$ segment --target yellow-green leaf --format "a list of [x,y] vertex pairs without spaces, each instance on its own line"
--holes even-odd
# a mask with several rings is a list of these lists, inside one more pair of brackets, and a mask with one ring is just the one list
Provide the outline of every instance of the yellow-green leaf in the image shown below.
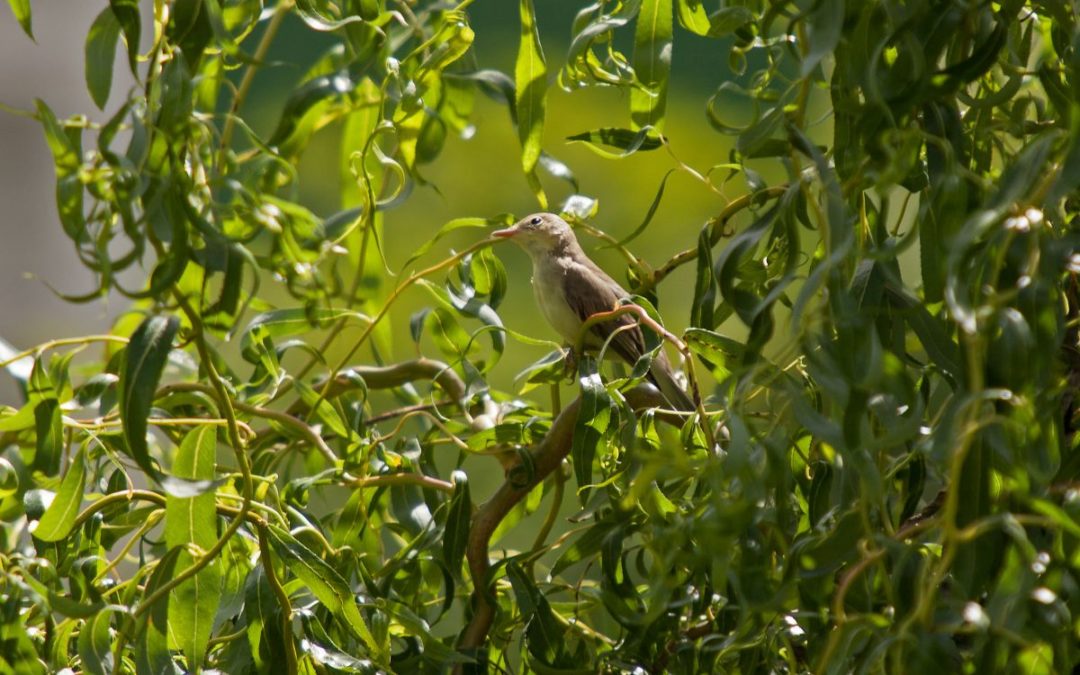
[[63,539],[70,533],[78,514],[84,491],[85,481],[85,468],[82,450],[73,459],[62,481],[60,488],[33,531],[33,536],[42,541],[53,542]]
[[8,0],[9,5],[18,22],[26,34],[32,39],[34,39],[32,28],[32,20],[31,9],[29,0]]
[[546,96],[546,66],[539,38],[532,0],[520,0],[520,44],[515,69],[516,96],[515,103],[519,139],[522,147],[522,167],[541,206],[546,209],[547,200],[536,174],[536,168],[541,152]]
[[[170,592],[168,608],[168,621],[170,636],[185,655],[191,669],[201,665],[211,633],[213,621],[221,595],[221,565],[216,559]],[[167,496],[165,534],[168,547],[182,547],[177,562],[179,571],[193,564],[192,548],[204,551],[216,544],[215,492],[211,490],[192,497]],[[189,432],[182,441],[173,463],[172,472],[177,477],[192,480],[212,480],[215,475],[216,445],[216,429],[211,426],[200,426]]]
[[630,100],[632,121],[635,128],[650,126],[662,130],[666,106],[666,97],[671,64],[672,40],[672,0],[645,0],[640,7],[635,30],[635,47],[633,57],[633,65],[639,86],[632,90]]

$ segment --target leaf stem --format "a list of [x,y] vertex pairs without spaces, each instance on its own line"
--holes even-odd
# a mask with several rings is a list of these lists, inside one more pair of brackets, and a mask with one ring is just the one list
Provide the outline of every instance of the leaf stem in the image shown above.
[[55,339],[40,344],[32,348],[24,350],[0,362],[0,368],[4,368],[24,358],[38,355],[44,352],[58,347],[72,345],[84,345],[95,342],[114,342],[126,345],[129,341],[128,338],[112,335],[92,335],[88,336]]

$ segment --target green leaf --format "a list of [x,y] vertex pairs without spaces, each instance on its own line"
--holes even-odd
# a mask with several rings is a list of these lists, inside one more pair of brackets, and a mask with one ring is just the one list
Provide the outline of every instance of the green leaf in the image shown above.
[[886,285],[886,291],[890,302],[901,311],[902,315],[922,345],[927,354],[937,367],[957,381],[961,376],[960,365],[961,354],[958,345],[952,338],[946,322],[935,317],[909,292]]
[[321,2],[314,0],[296,0],[296,12],[308,27],[314,30],[322,32],[333,31],[356,22],[361,22],[365,19],[361,15],[347,16],[340,19],[327,10],[329,3]]
[[362,640],[378,662],[385,662],[387,658],[386,650],[380,646],[360,613],[352,592],[344,578],[330,565],[296,539],[287,531],[271,523],[266,530],[272,547],[293,574],[304,583],[328,610],[343,621],[346,627]]
[[253,567],[247,575],[244,584],[243,605],[246,625],[245,631],[253,664],[259,667],[265,667],[265,661],[262,654],[270,651],[262,646],[264,633],[269,633],[265,630],[279,619],[280,613],[274,594],[268,583],[264,567],[260,564]]
[[42,100],[35,100],[37,116],[43,127],[48,145],[54,160],[54,168],[57,180],[56,191],[56,199],[59,216],[65,232],[72,240],[80,241],[84,235],[85,219],[83,208],[83,186],[78,174],[82,162],[81,129],[63,127],[50,109]]
[[460,229],[497,226],[504,227],[512,224],[512,217],[508,214],[492,218],[466,217],[452,219],[441,226],[434,236],[427,240],[416,249],[401,268],[402,271],[406,270],[417,260],[430,251],[437,242],[447,235]]
[[113,655],[111,649],[111,638],[109,629],[112,610],[108,609],[103,609],[86,620],[80,630],[78,641],[78,652],[84,671],[95,675],[107,675],[115,672],[113,665]]
[[272,134],[268,142],[271,146],[277,146],[283,156],[291,158],[299,156],[318,127],[325,122],[328,116],[345,113],[345,108],[338,106],[339,102],[357,87],[357,82],[353,81],[347,72],[336,72],[330,75],[318,77],[307,82],[293,91],[285,102],[277,127]]
[[[606,127],[569,136],[567,140],[573,142],[584,142],[589,149],[606,158],[618,159],[631,155],[640,150],[647,151],[663,146],[664,140],[652,127],[646,127],[636,130],[610,127]],[[601,145],[619,148],[622,153],[613,153],[603,149]]]
[[422,326],[428,330],[436,346],[444,356],[455,361],[466,357],[474,343],[470,336],[462,327],[452,313],[441,307],[423,310]]
[[84,493],[86,470],[84,462],[84,453],[81,449],[72,459],[70,466],[61,483],[59,490],[33,530],[34,537],[42,541],[51,542],[59,541],[67,537],[74,525]]
[[511,583],[522,616],[526,618],[526,637],[530,654],[545,665],[570,665],[563,663],[568,657],[565,647],[566,629],[558,622],[546,597],[542,594],[533,581],[516,562],[510,562],[507,566],[507,575]]
[[59,470],[65,445],[61,419],[60,404],[56,398],[48,398],[39,402],[34,411],[36,438],[36,451],[33,464],[35,469],[41,471],[48,476],[54,476]]
[[576,539],[572,545],[565,549],[556,561],[551,570],[552,577],[556,576],[574,564],[590,559],[599,553],[607,536],[619,527],[616,523],[606,520],[595,524],[584,532],[581,536]]
[[212,29],[209,19],[209,14],[204,7],[204,0],[175,0],[170,6],[169,22],[166,28],[166,35],[171,43],[179,46],[184,55],[190,73],[197,71],[203,53],[212,38]]
[[104,109],[111,87],[116,47],[121,27],[112,8],[105,8],[97,17],[93,23],[88,34],[85,47],[85,78],[90,96],[99,109]]
[[138,0],[110,0],[110,6],[121,27],[126,44],[130,71],[137,76],[137,71],[141,30],[141,23]]
[[281,338],[310,332],[314,329],[327,328],[336,321],[350,318],[368,322],[369,318],[358,312],[350,310],[339,310],[324,308],[289,308],[266,312],[255,317],[246,327],[240,337],[241,352],[248,361],[257,364],[259,357],[254,345],[256,337]]
[[[192,577],[171,591],[168,609],[170,634],[186,657],[189,668],[195,669],[201,666],[207,647],[221,594],[221,562],[214,560],[200,570]],[[177,569],[181,571],[195,562],[190,549],[206,551],[217,542],[215,492],[209,492],[186,498],[169,495],[166,502],[165,531],[166,544],[171,548],[178,547],[182,548],[177,561]],[[216,447],[217,443],[215,426],[204,425],[195,428],[184,437],[173,462],[172,474],[183,479],[207,481],[215,478]]]
[[147,318],[137,327],[124,351],[124,359],[118,384],[120,413],[128,451],[137,464],[150,476],[156,479],[160,473],[151,460],[146,439],[149,413],[174,339],[179,329],[179,318],[156,315]]
[[432,633],[429,624],[407,605],[399,602],[388,602],[387,608],[394,618],[401,626],[407,635],[419,637],[423,645],[425,659],[443,665],[453,663],[473,663],[475,660],[446,644]]
[[839,42],[844,23],[845,7],[845,0],[831,0],[816,3],[808,18],[807,33],[807,39],[808,51],[801,64],[801,72],[803,77],[807,77],[820,62],[824,58],[832,54]]
[[710,25],[709,17],[702,0],[677,0],[677,11],[680,24],[687,30],[701,36],[709,35]]
[[31,13],[30,0],[8,0],[8,3],[15,17],[25,33],[33,40],[34,36],[32,30],[32,18]]
[[[168,637],[169,630],[168,617],[168,608],[172,596],[171,592],[161,597],[149,607],[141,626],[141,632],[135,651],[136,674],[141,675],[173,675],[178,672],[170,653]],[[143,591],[144,598],[152,595],[173,578],[180,549],[172,548],[161,556]]]
[[317,418],[329,427],[332,432],[342,438],[348,439],[355,435],[342,414],[331,402],[321,395],[320,391],[301,381],[297,380],[295,384],[304,403],[313,408]]
[[579,363],[579,381],[581,388],[581,402],[575,425],[571,453],[581,501],[585,503],[592,480],[593,462],[598,447],[611,426],[613,402],[599,375],[596,359],[590,355],[583,355]]
[[542,208],[547,208],[547,199],[536,175],[536,167],[541,153],[547,89],[546,67],[536,24],[532,0],[520,0],[520,42],[515,69],[515,79],[516,89],[515,106],[518,134],[522,150],[521,158],[522,166],[536,197]]
[[453,473],[454,492],[450,501],[443,536],[443,558],[451,572],[456,578],[460,578],[460,573],[467,546],[472,514],[472,503],[467,473],[459,470]]
[[741,362],[746,351],[743,343],[726,337],[712,331],[701,328],[688,328],[684,333],[683,338],[691,351],[697,354],[709,365],[712,372],[717,381],[721,382],[731,375],[731,371],[729,364],[737,364]]
[[733,33],[747,24],[753,22],[756,17],[752,10],[746,7],[737,5],[724,7],[709,16],[710,28],[708,32],[709,37],[722,37]]
[[673,31],[672,0],[643,0],[636,22],[634,43],[633,66],[637,81],[640,86],[632,89],[630,98],[631,118],[635,128],[652,127],[659,131],[663,129],[665,118],[667,90],[671,67],[672,39]]

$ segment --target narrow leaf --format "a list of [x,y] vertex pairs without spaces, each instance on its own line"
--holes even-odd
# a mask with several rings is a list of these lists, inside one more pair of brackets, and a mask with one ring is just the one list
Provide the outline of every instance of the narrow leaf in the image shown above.
[[610,426],[612,402],[609,394],[604,386],[597,369],[598,365],[592,356],[586,355],[581,358],[579,366],[579,380],[581,387],[581,403],[575,426],[571,450],[571,454],[578,486],[578,491],[583,504],[588,496],[588,488],[592,483],[592,466],[597,448]]
[[[172,591],[168,608],[169,632],[187,658],[189,668],[196,669],[202,664],[221,594],[221,565],[216,559]],[[217,543],[215,495],[212,491],[190,497],[167,496],[165,533],[167,546],[182,548],[177,561],[178,569],[189,567],[194,561],[190,547],[205,551]],[[189,432],[182,441],[173,463],[172,472],[176,477],[192,480],[212,480],[215,474],[216,446],[216,429],[210,426],[200,426]]]
[[[136,675],[174,675],[180,672],[173,663],[168,644],[168,606],[172,597],[171,593],[157,599],[145,614],[140,636],[135,650]],[[157,564],[146,585],[143,597],[149,597],[173,578],[180,548],[172,548],[158,560]]]
[[553,665],[563,660],[565,653],[565,630],[555,617],[550,605],[533,581],[515,561],[507,564],[507,574],[523,617],[527,617],[526,635],[530,654],[545,664]]
[[60,406],[57,398],[48,398],[39,402],[34,410],[36,437],[36,451],[33,464],[34,468],[41,471],[48,476],[53,476],[58,473],[64,448],[63,430],[61,420]]
[[34,537],[42,541],[53,542],[63,539],[70,533],[78,514],[84,491],[86,473],[82,450],[73,459],[61,483],[59,490],[33,530]]
[[99,109],[104,109],[111,87],[116,47],[120,32],[120,24],[112,8],[104,8],[90,27],[85,46],[85,78],[90,96]]
[[174,316],[167,317],[155,315],[144,320],[134,332],[125,350],[125,357],[119,380],[120,411],[128,451],[132,457],[147,474],[155,478],[160,474],[150,459],[146,437],[149,412],[175,336],[179,327],[179,320]]
[[32,20],[30,2],[29,0],[7,0],[15,17],[25,33],[32,39],[34,39],[32,28]]
[[680,24],[684,28],[698,35],[703,36],[708,35],[711,26],[708,14],[703,4],[702,0],[676,0],[677,4],[677,11]]
[[380,656],[379,660],[383,660],[385,656],[359,611],[351,590],[347,583],[335,569],[296,539],[286,530],[271,524],[267,528],[268,538],[274,550],[283,560],[291,572],[308,587],[320,602],[335,615],[342,619],[347,627],[360,638],[372,653]]
[[546,67],[536,24],[532,0],[520,0],[520,44],[515,69],[516,96],[515,100],[518,134],[522,149],[522,167],[542,207],[546,208],[547,200],[536,176],[536,168],[541,152],[547,86]]
[[130,70],[133,74],[137,75],[137,70],[141,29],[141,22],[138,4],[138,0],[110,0],[110,6],[121,27],[126,45]]
[[632,122],[636,128],[651,126],[659,130],[663,128],[666,106],[666,99],[671,63],[673,25],[672,0],[644,0],[638,15],[635,30],[635,44],[633,58],[633,67],[640,87],[635,87],[631,92],[630,102]]
[[656,212],[663,197],[668,179],[676,170],[672,169],[665,173],[657,192],[650,206],[642,223],[627,236],[616,244],[618,246],[625,246],[644,232],[651,222]]
[[325,328],[340,319],[353,318],[362,321],[369,320],[366,316],[355,311],[321,308],[309,310],[297,307],[266,312],[255,317],[242,332],[240,341],[241,351],[247,360],[254,363],[258,362],[258,354],[254,347],[254,333],[258,330],[260,334],[273,338],[285,337],[309,332],[316,328]]
[[113,665],[113,656],[110,649],[111,641],[109,629],[111,609],[103,609],[85,621],[80,631],[77,646],[84,672],[96,675],[104,675],[114,672]]
[[448,568],[455,577],[459,577],[466,549],[472,513],[472,504],[467,474],[463,471],[455,471],[453,475],[455,490],[451,499],[443,536],[443,556]]
[[[583,142],[591,150],[604,157],[616,159],[628,156],[640,150],[645,151],[652,150],[662,146],[664,141],[650,126],[636,130],[620,128],[607,127],[568,136],[567,140],[573,142]],[[622,153],[613,153],[600,147],[602,144],[620,149]]]
[[327,426],[334,433],[343,438],[350,438],[353,434],[343,415],[332,403],[322,396],[320,392],[304,382],[297,380],[295,384],[302,399],[309,407],[313,407],[317,418]]

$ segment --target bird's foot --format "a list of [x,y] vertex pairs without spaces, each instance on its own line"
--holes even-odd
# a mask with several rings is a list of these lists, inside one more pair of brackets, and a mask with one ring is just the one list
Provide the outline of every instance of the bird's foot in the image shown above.
[[576,379],[577,373],[578,356],[575,349],[571,346],[566,346],[564,349],[564,377],[571,380]]

